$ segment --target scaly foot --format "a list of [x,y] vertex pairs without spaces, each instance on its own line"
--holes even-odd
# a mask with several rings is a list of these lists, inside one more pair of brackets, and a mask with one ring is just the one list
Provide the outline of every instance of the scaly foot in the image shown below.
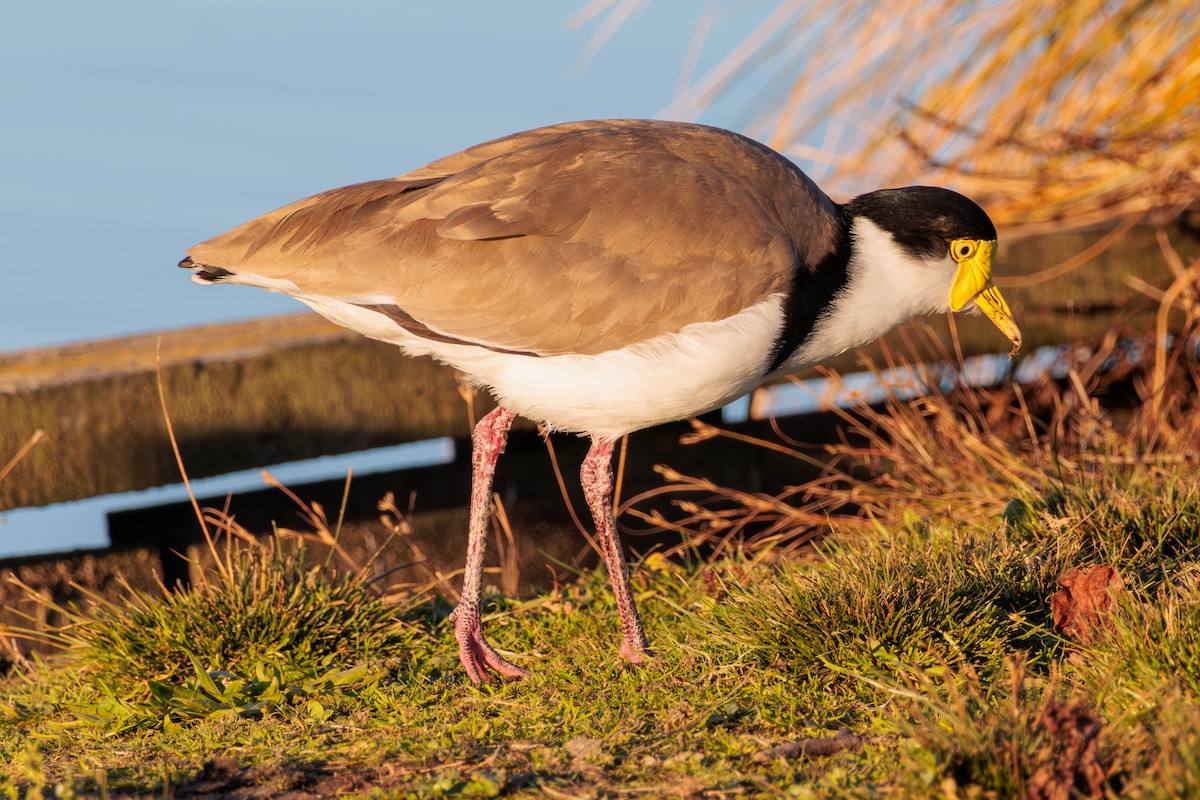
[[525,678],[531,676],[531,672],[504,659],[484,638],[480,614],[477,609],[465,609],[460,606],[450,615],[450,619],[455,625],[455,636],[458,642],[460,659],[468,674],[469,679],[476,685],[491,681],[493,672],[507,678]]
[[623,641],[620,651],[621,655],[630,663],[636,665],[643,666],[653,661],[655,657],[655,653],[649,649],[644,641],[639,644],[627,641]]

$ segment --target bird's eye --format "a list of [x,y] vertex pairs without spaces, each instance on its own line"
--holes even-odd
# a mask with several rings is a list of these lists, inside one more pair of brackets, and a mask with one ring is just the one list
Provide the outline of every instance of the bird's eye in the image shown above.
[[972,240],[954,240],[951,244],[951,253],[953,258],[957,261],[962,261],[973,256],[977,248],[978,243]]

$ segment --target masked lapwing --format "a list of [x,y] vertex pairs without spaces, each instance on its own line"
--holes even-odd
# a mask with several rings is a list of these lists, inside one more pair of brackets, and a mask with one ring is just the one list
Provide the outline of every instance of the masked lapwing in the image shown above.
[[1021,332],[990,276],[997,231],[981,207],[955,191],[921,186],[875,191],[838,205],[789,160],[762,144],[726,130],[675,121],[610,120],[568,123],[531,130],[471,147],[402,176],[333,189],[268,213],[190,249],[180,266],[192,269],[194,282],[243,284],[291,295],[337,324],[454,366],[493,394],[499,405],[474,427],[469,535],[462,598],[452,616],[461,660],[472,682],[529,673],[498,654],[483,636],[479,609],[493,472],[514,415],[592,439],[580,476],[614,591],[623,632],[621,654],[634,663],[649,655],[613,518],[611,457],[615,440],[626,433],[716,409],[773,377],[786,375],[876,339],[911,316],[979,309],[1018,347]]

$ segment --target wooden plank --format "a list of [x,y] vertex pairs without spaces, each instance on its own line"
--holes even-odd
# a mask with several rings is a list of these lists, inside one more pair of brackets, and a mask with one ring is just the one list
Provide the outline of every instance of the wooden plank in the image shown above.
[[186,364],[203,364],[253,358],[279,350],[349,341],[357,337],[354,333],[333,324],[313,313],[303,312],[285,316],[192,327],[153,333],[24,350],[0,354],[0,393],[18,393],[78,382],[153,372],[159,351],[164,368]]
[[[188,472],[197,477],[310,457],[469,432],[467,414],[453,371],[426,359],[407,359],[397,348],[335,329],[320,320],[298,317],[234,326],[235,337],[221,337],[221,329],[176,332],[169,359],[164,341],[163,384],[174,427]],[[69,363],[85,360],[82,369],[72,366],[57,374],[26,353],[0,367],[8,386],[24,381],[22,390],[0,393],[0,453],[11,453],[38,428],[48,433],[0,486],[0,510],[145,488],[179,481],[160,406],[153,364],[153,349],[144,336],[133,340],[114,340],[71,348]],[[267,331],[251,348],[240,334]],[[196,356],[204,340],[214,353]],[[313,337],[311,329],[319,326],[327,331]],[[294,322],[304,332],[295,337]]]

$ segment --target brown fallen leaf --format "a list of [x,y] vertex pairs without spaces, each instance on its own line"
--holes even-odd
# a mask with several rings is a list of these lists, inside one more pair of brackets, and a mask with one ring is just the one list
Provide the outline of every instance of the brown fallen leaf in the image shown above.
[[1110,624],[1107,615],[1112,606],[1114,594],[1120,590],[1122,584],[1120,576],[1114,568],[1109,566],[1097,566],[1085,571],[1072,568],[1064,572],[1057,580],[1060,590],[1051,597],[1051,605],[1054,627],[1083,645],[1094,642]]
[[1100,798],[1104,796],[1103,786],[1106,778],[1106,770],[1099,758],[1099,736],[1104,724],[1091,707],[1082,702],[1069,705],[1050,700],[1043,712],[1039,724],[1050,736],[1050,743],[1043,754],[1042,762],[1033,773],[1026,785],[1025,800],[1070,800],[1077,797]]

